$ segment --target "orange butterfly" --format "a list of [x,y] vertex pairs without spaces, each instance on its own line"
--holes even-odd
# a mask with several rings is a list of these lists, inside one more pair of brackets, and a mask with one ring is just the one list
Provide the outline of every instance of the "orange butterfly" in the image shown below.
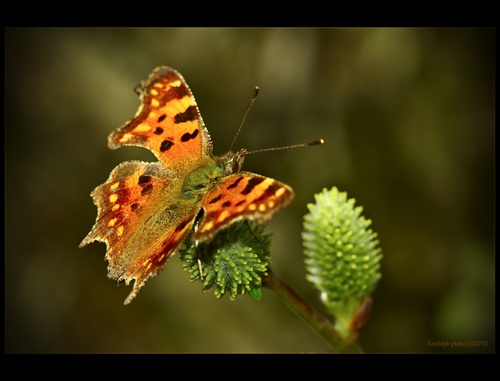
[[162,66],[155,69],[148,79],[139,86],[138,91],[142,103],[135,117],[109,135],[108,144],[113,150],[122,146],[139,146],[149,149],[158,158],[158,162],[127,161],[117,166],[105,183],[97,187],[91,194],[98,211],[97,218],[93,228],[81,243],[82,247],[94,241],[102,241],[107,244],[108,277],[128,284],[135,279],[133,288],[124,304],[130,303],[149,277],[157,274],[167,260],[178,248],[197,223],[192,240],[205,243],[210,241],[218,231],[241,219],[252,220],[262,224],[269,220],[274,213],[293,199],[293,192],[290,187],[273,179],[241,170],[246,150],[227,153],[221,156],[213,156],[211,139],[202,119],[193,95],[181,74],[171,68]]

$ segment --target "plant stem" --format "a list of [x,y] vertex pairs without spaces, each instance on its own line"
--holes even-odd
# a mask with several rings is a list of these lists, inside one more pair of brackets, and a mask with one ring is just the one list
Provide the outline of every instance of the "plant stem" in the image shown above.
[[318,334],[324,339],[335,352],[340,353],[362,353],[362,349],[359,346],[357,339],[347,342],[341,337],[331,322],[320,314],[308,303],[280,277],[269,268],[267,277],[263,279],[263,286],[266,287],[276,294],[288,307],[298,315]]

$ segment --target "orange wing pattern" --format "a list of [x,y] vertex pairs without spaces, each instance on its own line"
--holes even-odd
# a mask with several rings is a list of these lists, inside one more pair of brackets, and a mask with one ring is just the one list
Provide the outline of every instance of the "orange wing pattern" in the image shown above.
[[195,100],[182,75],[175,70],[167,67],[162,66],[155,69],[148,79],[139,86],[138,90],[142,103],[135,117],[120,128],[112,132],[108,138],[108,145],[112,150],[124,145],[145,147],[154,153],[159,160],[168,168],[175,169],[190,168],[193,164],[211,155],[212,149],[210,137],[201,117]]
[[169,200],[168,194],[174,190],[176,181],[160,162],[148,163],[137,161],[129,161],[121,164],[114,169],[106,182],[95,189],[91,194],[98,209],[98,213],[95,225],[79,246],[82,247],[94,241],[104,242],[107,246],[106,258],[108,262],[108,276],[114,280],[123,281],[127,284],[135,278],[133,290],[126,300],[126,304],[132,300],[149,276],[156,274],[190,231],[194,218],[194,210],[186,216],[178,215],[178,205],[173,200],[166,206],[163,199]]
[[273,179],[247,172],[238,172],[224,178],[213,191],[207,194],[202,202],[202,206],[205,210],[205,215],[193,238],[200,241],[206,241],[211,239],[217,231],[236,221],[244,218],[253,220],[260,224],[267,222],[277,210],[288,204],[293,198],[293,190],[288,186]]

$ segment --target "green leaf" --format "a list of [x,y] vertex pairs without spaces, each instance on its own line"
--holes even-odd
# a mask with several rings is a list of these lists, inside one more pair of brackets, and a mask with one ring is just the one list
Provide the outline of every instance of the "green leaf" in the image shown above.
[[254,223],[239,221],[218,233],[209,244],[196,244],[188,238],[184,247],[179,250],[183,268],[190,273],[190,281],[200,281],[200,265],[202,270],[202,290],[206,291],[214,287],[214,295],[219,298],[228,293],[232,301],[238,295],[249,293],[255,299],[260,299],[259,293],[262,282],[262,278],[266,276],[270,257],[270,234],[264,234],[264,229]]

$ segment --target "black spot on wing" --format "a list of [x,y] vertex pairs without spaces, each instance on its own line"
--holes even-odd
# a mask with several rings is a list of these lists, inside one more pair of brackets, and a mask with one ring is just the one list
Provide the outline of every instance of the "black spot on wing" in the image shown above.
[[152,189],[153,189],[153,185],[151,184],[148,185],[144,188],[142,189],[141,194],[143,196],[148,194],[151,193]]
[[197,120],[199,117],[198,112],[196,106],[189,106],[184,112],[176,114],[174,118],[174,121],[176,124],[181,123]]
[[186,142],[197,137],[199,131],[197,128],[192,134],[188,133],[188,132],[182,135],[181,140],[182,142]]
[[172,147],[174,143],[172,141],[168,140],[164,140],[161,144],[160,147],[160,151],[163,152],[167,151],[168,150]]
[[145,175],[141,175],[140,177],[139,175],[138,185],[143,185],[149,183],[151,179],[151,176]]
[[223,195],[219,195],[208,202],[210,203],[208,204],[212,204],[217,202],[221,200],[222,196]]
[[228,190],[233,188],[237,187],[238,183],[243,180],[243,179],[242,175],[241,177],[237,178],[234,182],[227,187]]
[[253,177],[248,181],[247,185],[243,191],[241,193],[242,195],[246,195],[250,193],[254,188],[265,180],[265,178],[259,177]]

